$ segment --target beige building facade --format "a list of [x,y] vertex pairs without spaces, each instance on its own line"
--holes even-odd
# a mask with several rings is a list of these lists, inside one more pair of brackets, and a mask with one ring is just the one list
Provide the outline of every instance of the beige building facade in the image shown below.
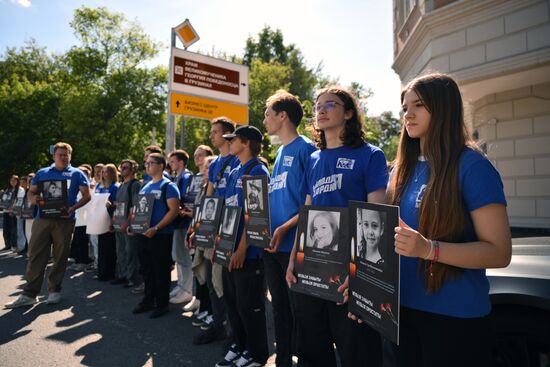
[[450,74],[459,82],[465,104],[465,117],[473,135],[501,174],[507,199],[510,225],[519,231],[530,229],[531,233],[543,233],[550,228],[550,1],[505,0],[393,0],[394,28],[394,61],[393,68],[399,75],[403,84],[420,74],[437,71]]

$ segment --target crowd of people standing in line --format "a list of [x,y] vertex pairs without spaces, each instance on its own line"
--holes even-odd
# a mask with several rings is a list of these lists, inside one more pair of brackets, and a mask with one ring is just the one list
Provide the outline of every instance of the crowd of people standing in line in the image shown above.
[[[134,314],[147,313],[153,319],[169,312],[169,303],[183,304],[184,311],[196,311],[191,322],[203,330],[192,340],[196,345],[229,338],[231,346],[216,366],[263,366],[268,358],[267,330],[265,310],[266,285],[270,292],[274,319],[277,366],[292,366],[292,356],[297,356],[299,366],[345,366],[491,366],[490,306],[485,268],[507,266],[511,256],[511,243],[502,183],[498,172],[472,141],[464,124],[462,99],[456,82],[445,74],[431,74],[413,79],[402,91],[403,124],[397,156],[389,175],[383,151],[365,141],[361,112],[352,93],[336,85],[321,89],[314,102],[314,143],[296,131],[304,114],[299,99],[281,90],[267,100],[263,123],[269,135],[277,135],[281,141],[271,173],[260,156],[264,135],[253,126],[238,126],[223,116],[212,121],[210,139],[219,156],[209,146],[197,146],[193,157],[199,173],[187,171],[189,155],[181,149],[164,156],[159,146],[145,148],[143,181],[136,180],[138,164],[130,158],[115,164],[71,167],[72,146],[60,142],[55,147],[53,165],[39,170],[29,184],[27,196],[34,205],[40,198],[36,186],[41,180],[70,179],[68,216],[54,219],[35,217],[29,242],[29,256],[24,293],[5,306],[11,308],[36,304],[50,251],[54,261],[48,280],[48,303],[60,302],[61,283],[69,256],[76,261],[69,267],[74,271],[93,270],[98,280],[122,285],[144,294],[141,301],[133,310]],[[401,216],[399,227],[384,229],[393,232],[396,253],[401,255],[400,346],[387,340],[347,310],[347,305],[288,290],[294,283],[295,235],[300,205],[347,207],[350,200],[399,205]],[[223,197],[226,205],[243,206],[242,176],[268,176],[271,217],[271,245],[266,250],[248,243],[240,221],[234,251],[227,268],[212,261],[213,249],[193,248],[193,212],[186,205],[188,186],[199,177],[203,186],[194,203],[204,195]],[[119,231],[87,236],[86,221],[79,214],[91,198],[89,180],[95,192],[109,195],[105,210],[110,216],[122,202],[128,218]],[[149,229],[139,236],[127,229],[138,194],[155,194]],[[318,185],[337,175],[341,184],[317,191]],[[177,285],[170,291],[172,265],[176,267]],[[338,290],[348,299],[347,279]],[[22,192],[16,179],[12,177],[10,189]],[[15,246],[11,236],[5,246]]]

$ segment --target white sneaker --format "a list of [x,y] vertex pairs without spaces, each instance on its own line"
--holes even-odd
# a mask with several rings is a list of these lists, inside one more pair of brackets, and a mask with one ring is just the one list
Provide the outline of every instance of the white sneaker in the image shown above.
[[20,307],[29,306],[33,305],[38,302],[37,298],[35,297],[29,297],[25,295],[21,294],[17,299],[13,301],[6,304],[5,303],[5,308],[11,309]]
[[169,295],[170,297],[171,298],[179,294],[181,291],[182,290],[180,286],[179,285],[175,287],[171,290]]
[[193,296],[189,293],[185,291],[182,291],[182,292],[170,298],[170,303],[177,304],[182,303],[186,303],[190,302]]
[[47,304],[56,304],[60,302],[61,300],[61,296],[59,292],[50,292],[47,299]]
[[194,295],[192,299],[190,302],[189,302],[184,306],[182,308],[184,312],[192,312],[200,308],[200,300],[198,300]]

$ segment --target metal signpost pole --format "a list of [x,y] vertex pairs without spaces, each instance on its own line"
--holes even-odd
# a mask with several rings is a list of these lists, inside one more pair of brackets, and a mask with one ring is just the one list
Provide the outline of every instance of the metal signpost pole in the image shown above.
[[[165,149],[166,153],[172,152],[175,148],[175,117],[170,111],[170,96],[168,96],[167,122],[166,133],[166,140]],[[173,50],[176,44],[176,35],[173,29],[171,29],[171,46]],[[169,79],[172,80],[172,76],[170,73]],[[172,60],[172,57],[169,59]],[[171,74],[171,67],[170,72]]]

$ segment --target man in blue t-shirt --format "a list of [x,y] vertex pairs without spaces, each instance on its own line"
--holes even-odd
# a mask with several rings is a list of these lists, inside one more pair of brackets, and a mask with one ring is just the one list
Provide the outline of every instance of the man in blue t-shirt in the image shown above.
[[[223,300],[222,267],[217,263],[211,263],[213,249],[203,249],[199,248],[195,255],[199,257],[194,263],[198,264],[202,258],[205,268],[207,285],[213,314],[201,328],[207,329],[199,334],[193,339],[193,344],[206,344],[226,337],[226,333],[223,323],[227,317],[226,313],[225,304]],[[212,120],[210,135],[210,139],[214,147],[218,149],[220,154],[210,165],[208,171],[208,183],[206,193],[207,196],[219,196],[223,197],[227,184],[227,178],[232,169],[238,164],[238,159],[229,153],[229,142],[223,138],[223,134],[228,134],[234,132],[235,128],[235,123],[226,117],[220,117]]]
[[[257,366],[264,365],[268,357],[266,322],[265,314],[264,279],[263,263],[261,257],[263,250],[247,242],[244,232],[244,219],[242,214],[237,233],[234,251],[227,268],[223,268],[223,285],[228,317],[233,333],[234,343],[217,366],[229,366],[232,362],[239,366]],[[261,151],[263,136],[257,128],[250,126],[241,126],[232,134],[227,134],[223,137],[230,142],[230,153],[238,158],[240,164],[232,170],[228,178],[225,193],[225,204],[229,206],[237,206],[244,207],[242,180],[242,175],[258,176],[262,175],[269,176],[268,170],[261,162],[258,157]]]
[[178,216],[174,224],[175,224],[172,247],[172,258],[176,264],[177,276],[177,283],[176,290],[171,292],[170,303],[176,304],[190,302],[193,296],[192,291],[193,279],[191,258],[188,247],[186,243],[187,231],[191,222],[192,210],[184,206],[190,182],[193,175],[186,167],[189,159],[189,155],[185,150],[179,149],[170,153],[169,158],[169,163],[173,171],[176,172],[176,185],[180,192],[180,199]]
[[263,123],[269,135],[277,135],[283,145],[278,149],[272,174],[269,189],[270,213],[272,238],[271,245],[263,255],[264,266],[266,278],[272,298],[276,344],[276,366],[292,367],[292,333],[293,319],[288,289],[285,276],[295,236],[299,207],[304,202],[306,193],[304,184],[306,164],[310,154],[316,150],[309,139],[298,134],[297,130],[303,115],[303,110],[298,98],[285,91],[279,91],[267,99]]
[[146,160],[146,170],[152,179],[142,187],[139,194],[154,194],[155,198],[152,210],[149,227],[143,235],[137,235],[139,243],[139,258],[145,286],[143,300],[131,311],[136,314],[152,311],[149,318],[156,318],[168,313],[168,308],[171,277],[171,260],[172,238],[174,229],[173,222],[178,214],[180,193],[176,185],[163,175],[166,164],[165,156],[158,153],[151,153]]
[[[53,265],[48,277],[48,304],[58,303],[61,298],[60,294],[62,281],[66,268],[75,221],[74,211],[89,202],[91,198],[88,179],[82,171],[70,165],[72,148],[68,143],[59,142],[54,146],[53,165],[39,170],[34,177],[28,193],[29,199],[33,206],[42,200],[38,186],[40,181],[67,181],[68,206],[67,215],[56,218],[40,218],[40,211],[36,212],[33,227],[33,233],[29,245],[29,259],[25,278],[27,282],[21,295],[14,301],[6,305],[7,308],[12,308],[31,305],[37,302],[37,296],[40,292],[48,260],[51,252],[53,259]],[[76,199],[79,191],[82,196],[78,203]]]

